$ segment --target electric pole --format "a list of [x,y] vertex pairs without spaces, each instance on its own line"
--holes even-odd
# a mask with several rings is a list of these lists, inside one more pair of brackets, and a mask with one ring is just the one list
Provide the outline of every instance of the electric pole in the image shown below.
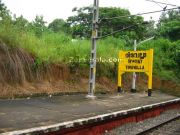
[[96,69],[96,48],[98,33],[98,28],[99,12],[99,0],[94,0],[93,11],[93,15],[92,30],[92,38],[91,36],[92,40],[91,52],[90,59],[90,69],[89,84],[89,89],[88,93],[87,98],[93,98],[91,99],[95,98],[94,93],[95,89],[95,85]]

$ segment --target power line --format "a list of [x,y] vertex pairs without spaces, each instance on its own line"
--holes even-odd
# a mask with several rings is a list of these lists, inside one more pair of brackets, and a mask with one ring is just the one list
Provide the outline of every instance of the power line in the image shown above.
[[103,18],[99,21],[105,20],[109,20],[122,18],[127,17],[137,16],[149,14],[161,12],[166,11],[177,9],[180,9],[180,7],[175,7],[177,8],[171,8],[167,9],[163,10],[165,9],[161,10],[154,11],[148,12],[140,13],[132,15],[119,16],[108,18]]
[[[155,13],[167,11],[176,9],[180,9],[180,7],[175,7],[177,8],[172,8],[168,9],[164,8],[163,10],[154,11],[141,13],[136,14],[132,15],[119,16],[108,18],[104,18],[100,19],[98,23],[99,23],[103,20],[109,20],[121,18],[128,17],[137,16],[142,15]],[[122,29],[118,30],[106,35],[100,37],[96,37],[99,39],[107,37],[119,32],[133,27],[138,25],[140,24],[134,24],[136,25],[131,25]],[[145,1],[149,1],[151,0],[147,0]],[[141,23],[142,24],[145,22]],[[170,5],[172,5],[171,3]],[[151,1],[152,3],[152,0]]]
[[[136,26],[140,24],[145,24],[145,25],[149,23],[143,22],[141,23],[139,23],[131,25],[121,29],[115,31],[109,34],[103,35],[105,36],[98,37],[98,39],[101,39],[112,35],[127,29],[129,29]],[[155,21],[152,22],[158,22],[159,20]]]
[[167,5],[176,7],[180,7],[180,6],[172,4],[161,2],[156,1],[152,0],[144,0],[146,1],[153,2],[157,4],[162,4],[167,6]]
[[155,3],[156,4],[159,6],[165,11],[167,7],[167,2],[165,7],[162,7],[160,4],[163,4],[161,3],[159,4],[159,2],[152,0],[146,0],[146,1]]
[[171,3],[167,0],[165,0],[166,2],[166,3],[170,4]]
[[[162,8],[165,8],[163,7],[157,2],[152,0],[153,1],[147,0],[146,1],[152,2],[156,4]],[[167,6],[167,5],[166,4],[166,6]]]
[[115,31],[109,34],[99,37],[97,38],[100,39],[101,39],[112,35],[119,32],[133,27],[139,25],[137,24],[133,24],[135,25],[131,25],[122,29],[118,30]]

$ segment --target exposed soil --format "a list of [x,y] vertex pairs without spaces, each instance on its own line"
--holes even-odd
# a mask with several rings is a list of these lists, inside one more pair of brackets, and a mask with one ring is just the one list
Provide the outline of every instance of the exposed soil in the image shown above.
[[[57,64],[48,64],[42,63],[38,65],[36,58],[32,54],[28,54],[25,50],[16,48],[9,47],[2,43],[0,45],[0,98],[13,98],[19,96],[29,96],[39,94],[47,94],[69,92],[87,92],[88,88],[88,83],[89,69],[82,68],[78,67],[71,67],[67,65],[61,63]],[[107,92],[108,91],[115,90],[116,86],[114,83],[105,77],[101,78],[97,78],[97,91]]]
[[[58,64],[48,64],[42,63],[38,65],[37,59],[33,55],[28,53],[22,49],[14,48],[10,48],[1,42],[0,47],[0,98],[13,98],[19,96],[30,96],[40,94],[38,95],[45,94],[53,94],[67,92],[87,92],[88,88],[88,83],[89,69],[85,68],[77,67],[71,67],[65,64],[60,63]],[[96,88],[96,92],[101,92],[105,93],[110,92],[115,92],[117,88],[117,83],[116,79],[113,80],[105,76],[101,75],[101,69],[96,69],[100,74],[97,78]],[[180,86],[177,84],[171,81],[162,80],[155,76],[153,79],[153,89],[162,89],[167,93],[169,89],[171,93],[178,95],[180,92]],[[147,77],[145,74],[137,73],[137,91],[143,91],[147,90]],[[128,91],[131,89],[132,75],[133,74],[127,73],[123,75],[123,90]]]

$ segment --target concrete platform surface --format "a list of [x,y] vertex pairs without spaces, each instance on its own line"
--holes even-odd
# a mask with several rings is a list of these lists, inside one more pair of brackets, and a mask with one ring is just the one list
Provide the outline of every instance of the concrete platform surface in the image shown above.
[[132,94],[130,93],[125,93],[117,95],[96,95],[97,97],[96,99],[92,100],[86,98],[86,95],[74,95],[68,96],[68,95],[52,97],[50,98],[45,97],[28,99],[4,100],[0,100],[0,133],[11,131],[24,129],[42,126],[46,126],[62,122],[69,121],[81,118],[86,118],[98,115],[132,108],[150,104],[156,103],[178,98],[176,97],[164,94],[158,92],[154,92],[152,97],[148,97],[146,93],[136,93]]

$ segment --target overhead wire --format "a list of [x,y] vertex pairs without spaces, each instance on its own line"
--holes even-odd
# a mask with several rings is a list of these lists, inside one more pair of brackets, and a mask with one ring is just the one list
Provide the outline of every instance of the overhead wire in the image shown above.
[[165,0],[167,4],[169,4],[171,3],[167,0]]
[[[163,6],[162,6],[157,2],[153,0],[149,1],[151,0],[145,0],[151,2],[152,2],[158,5],[159,7],[164,8]],[[167,6],[167,5],[166,4],[166,6]]]
[[98,37],[98,39],[100,39],[110,36],[119,32],[133,27],[139,25],[137,24],[133,24],[135,25],[131,25],[126,27],[119,30],[117,30],[109,34],[107,34],[103,36]]
[[[124,28],[120,29],[108,34],[98,37],[97,39],[101,39],[112,35],[125,30],[129,29],[141,24],[145,24],[146,25],[150,23],[141,22],[143,23],[139,23],[128,26]],[[159,20],[155,20],[157,21],[152,21],[155,22],[159,22]]]
[[131,15],[118,16],[109,18],[104,18],[100,19],[100,21],[105,20],[120,19],[118,18],[130,17],[143,15],[155,13],[166,11],[177,9],[180,9],[180,7],[174,7],[176,8],[171,8],[167,9],[163,10],[165,9],[161,10],[153,11],[140,13]]
[[163,4],[169,6],[180,7],[180,6],[173,4],[166,3],[153,0],[144,0],[146,1],[153,2],[157,4],[158,3],[159,4]]
[[[145,24],[145,25],[150,23],[143,22],[141,23],[139,23],[131,25],[121,29],[115,31],[109,34],[107,34],[103,36],[98,37],[98,39],[101,39],[112,35],[127,29],[129,29],[141,24]],[[156,22],[155,20],[154,22]]]
[[[179,6],[172,4],[165,3],[161,2],[159,2],[152,0],[147,0],[145,1],[153,2],[157,4],[162,8],[164,9],[162,10],[153,11],[141,13],[130,15],[119,16],[108,18],[103,18],[99,20],[99,24],[102,20],[109,20],[122,18],[126,17],[130,17],[143,15],[155,13],[167,11],[176,9],[180,9],[180,6]],[[126,27],[119,30],[117,30],[109,34],[107,34],[103,36],[98,37],[98,39],[101,39],[112,35],[122,31],[133,27],[138,25],[140,24],[133,24],[135,25],[131,25]],[[173,6],[177,6],[175,8],[171,8],[167,9],[167,5]],[[166,4],[166,7],[163,7],[158,4]],[[142,24],[145,22],[141,23]]]

